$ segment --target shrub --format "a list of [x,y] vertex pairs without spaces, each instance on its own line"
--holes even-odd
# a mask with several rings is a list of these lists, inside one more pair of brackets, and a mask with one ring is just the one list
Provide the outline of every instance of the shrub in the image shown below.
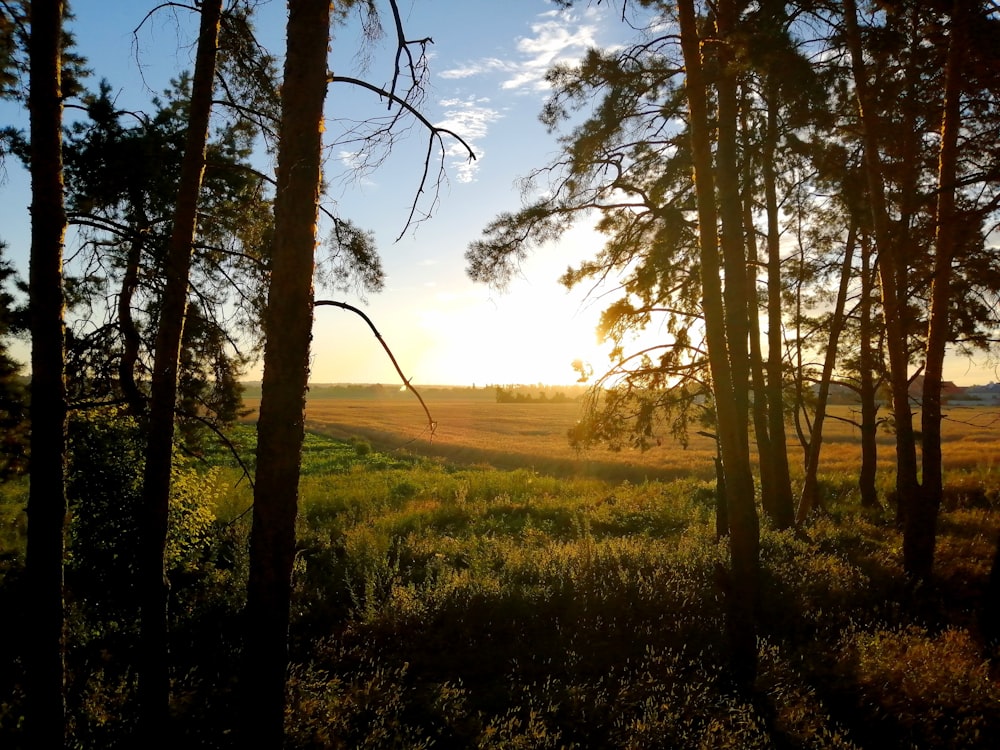
[[972,748],[994,748],[1000,746],[1000,686],[992,679],[988,662],[983,659],[980,648],[965,630],[950,628],[935,634],[915,625],[903,628],[868,631],[858,628],[849,629],[842,638],[841,675],[856,685],[859,707],[872,723],[890,723],[901,745],[924,747]]
[[[78,415],[70,422],[67,494],[70,509],[68,569],[73,576],[73,590],[100,608],[134,602],[134,588],[140,540],[138,521],[142,503],[142,481],[144,461],[144,442],[140,427],[135,419],[118,409]],[[199,473],[186,458],[175,452],[171,475],[171,491],[164,567],[169,571],[176,571],[195,564],[208,543],[215,518],[213,508],[218,495],[219,468]]]

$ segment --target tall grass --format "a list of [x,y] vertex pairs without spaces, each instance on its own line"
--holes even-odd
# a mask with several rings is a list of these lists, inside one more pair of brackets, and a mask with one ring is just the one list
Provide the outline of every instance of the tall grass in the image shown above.
[[[553,477],[535,470],[459,466],[401,453],[383,453],[362,440],[340,442],[310,434],[304,455],[294,588],[287,726],[289,748],[990,748],[1000,746],[1000,698],[993,655],[979,640],[975,613],[983,594],[999,523],[992,504],[1000,485],[993,470],[948,475],[962,489],[942,515],[936,584],[915,589],[905,584],[899,564],[901,544],[890,510],[861,512],[851,471],[823,475],[824,510],[798,532],[761,531],[760,672],[753,696],[741,697],[729,680],[716,568],[727,563],[727,546],[714,537],[714,485],[706,480],[614,482],[585,476]],[[212,493],[216,535],[200,564],[175,580],[175,716],[190,747],[230,747],[242,587],[245,583],[247,515],[252,495],[236,464],[219,453]],[[86,688],[73,706],[75,724],[106,747],[128,747],[127,682],[107,671],[74,677]],[[0,742],[16,735],[17,681],[7,678],[12,697],[0,699]],[[252,455],[252,431],[236,435]],[[92,660],[71,662],[80,670],[98,664]],[[72,630],[82,643],[92,636]]]

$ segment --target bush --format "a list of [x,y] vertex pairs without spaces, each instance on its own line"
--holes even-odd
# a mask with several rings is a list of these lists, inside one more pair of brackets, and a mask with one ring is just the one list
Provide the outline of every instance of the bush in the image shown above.
[[[74,593],[102,609],[134,604],[138,556],[141,543],[138,520],[142,504],[142,482],[144,462],[144,440],[137,420],[116,409],[75,416],[70,424],[67,497],[71,511],[67,565]],[[215,519],[213,508],[218,495],[219,468],[199,473],[187,459],[175,453],[171,474],[171,490],[164,566],[169,573],[195,565],[206,548]]]

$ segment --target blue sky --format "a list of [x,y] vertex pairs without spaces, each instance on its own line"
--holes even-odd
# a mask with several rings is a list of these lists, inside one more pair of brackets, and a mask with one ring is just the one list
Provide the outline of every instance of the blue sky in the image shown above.
[[[547,92],[543,76],[552,63],[576,61],[590,46],[613,46],[629,36],[613,3],[581,3],[571,12],[561,11],[545,0],[399,0],[408,38],[432,37],[429,86],[422,110],[429,120],[461,134],[478,155],[472,164],[456,149],[447,157],[447,178],[432,216],[397,239],[404,226],[426,151],[426,135],[415,127],[377,170],[358,174],[353,168],[357,158],[342,146],[329,145],[325,173],[330,190],[323,200],[340,215],[374,231],[387,274],[386,290],[365,300],[349,295],[319,293],[362,307],[373,320],[413,384],[570,383],[576,379],[570,362],[581,357],[602,371],[607,362],[593,334],[602,301],[564,290],[556,281],[567,266],[594,254],[602,239],[584,227],[572,231],[556,246],[544,247],[523,265],[520,277],[502,294],[466,279],[463,253],[495,214],[521,206],[519,179],[551,159],[557,144],[537,119]],[[71,28],[93,72],[92,87],[107,77],[122,109],[144,109],[178,72],[193,67],[195,16],[187,10],[159,10],[133,34],[155,3],[75,0]],[[313,345],[312,382],[399,382],[394,369],[362,320],[337,308],[317,309]],[[393,61],[391,18],[385,15],[386,38],[362,55],[358,18],[335,30],[329,67],[337,74],[362,78],[378,86],[387,82]],[[22,266],[27,253],[28,181],[16,163],[7,162],[5,183],[0,186],[0,226],[13,260]],[[335,83],[327,93],[328,139],[336,137],[339,119],[361,120],[384,112],[384,105],[369,93]],[[284,50],[285,2],[270,0],[258,6],[258,37],[279,58]],[[956,362],[946,375],[962,384],[996,379],[996,374]],[[0,105],[5,122],[23,122],[23,117],[8,104]]]
[[[576,60],[590,45],[611,44],[622,30],[607,3],[566,14],[544,0],[401,0],[400,7],[409,38],[432,37],[429,86],[423,110],[430,121],[460,133],[478,155],[473,164],[456,152],[447,157],[447,178],[432,216],[396,240],[404,226],[423,163],[426,135],[414,127],[379,169],[360,176],[351,172],[352,156],[339,147],[328,148],[325,175],[331,189],[325,199],[336,212],[375,232],[387,275],[386,290],[363,301],[351,295],[322,295],[364,307],[415,384],[570,383],[576,378],[570,362],[578,357],[602,362],[593,332],[599,308],[568,292],[555,281],[568,264],[592,252],[601,240],[586,231],[575,232],[560,248],[545,249],[523,267],[523,275],[503,294],[471,282],[465,277],[464,249],[497,212],[520,207],[518,179],[553,155],[556,144],[536,118],[546,95],[543,75],[552,62]],[[70,27],[93,72],[92,87],[107,77],[122,109],[144,109],[178,72],[192,67],[195,18],[185,10],[160,10],[132,35],[154,3],[76,0]],[[312,382],[397,382],[395,371],[361,319],[336,308],[319,308],[314,329]],[[331,48],[331,71],[382,85],[388,80],[393,60],[391,17],[385,15],[386,39],[367,52],[367,67],[362,66],[358,18],[335,30]],[[19,166],[9,160],[0,194],[0,219],[12,259],[22,268],[27,252],[28,181]],[[375,95],[334,84],[327,93],[328,136],[337,133],[336,117],[358,120],[385,110]],[[280,58],[284,51],[285,2],[271,0],[259,6],[258,31],[261,41]],[[9,104],[2,107],[5,121],[26,122]]]

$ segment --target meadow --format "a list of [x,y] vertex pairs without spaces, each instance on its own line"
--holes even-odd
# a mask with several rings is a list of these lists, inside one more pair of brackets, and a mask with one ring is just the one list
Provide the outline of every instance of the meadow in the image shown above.
[[[427,392],[424,396],[438,425],[430,437],[421,407],[401,397],[309,400],[298,525],[287,720],[288,748],[994,748],[1000,746],[1000,698],[995,647],[982,641],[978,615],[998,535],[995,411],[969,408],[948,423],[949,484],[978,491],[959,493],[942,515],[935,582],[916,589],[904,583],[892,508],[872,513],[859,508],[851,431],[841,423],[831,423],[822,482],[827,507],[797,533],[763,529],[759,676],[753,696],[739,696],[727,677],[722,603],[715,572],[727,550],[715,537],[712,443],[656,446],[648,452],[572,451],[564,435],[580,413],[578,402],[497,403],[486,398]],[[223,452],[208,452],[201,462],[185,458],[171,544],[172,646],[178,747],[231,747],[250,489],[238,466]],[[121,608],[107,608],[88,584],[109,552],[121,570],[128,548],[108,549],[80,531],[85,500],[77,499],[71,521],[68,596],[71,611],[68,698],[77,747],[129,747],[135,684],[127,662],[135,628]],[[23,548],[23,486],[14,483],[0,497],[0,607],[17,612]],[[2,618],[5,649],[0,676],[0,746],[16,747],[19,708],[16,618]],[[247,423],[232,437],[252,462],[255,433]],[[883,491],[892,484],[888,462],[880,480]]]
[[[715,442],[692,429],[687,448],[666,436],[645,451],[612,451],[601,447],[579,451],[570,446],[566,433],[580,418],[584,406],[578,394],[573,400],[548,400],[516,403],[498,403],[492,391],[430,388],[421,392],[436,426],[432,432],[420,403],[410,394],[393,389],[377,390],[362,399],[343,388],[321,387],[310,390],[307,409],[307,430],[344,440],[360,438],[387,450],[403,450],[422,455],[506,468],[531,468],[552,473],[636,480],[714,477]],[[944,469],[956,473],[989,473],[1000,464],[1000,405],[946,405],[943,426]],[[822,465],[824,474],[856,473],[861,457],[859,429],[852,423],[859,419],[857,408],[849,405],[832,405],[824,427]],[[894,438],[888,430],[879,431],[879,469],[891,473],[894,466]],[[794,427],[789,424],[790,459],[794,471],[805,463],[805,452],[797,446]],[[260,396],[245,399],[249,422],[254,419]]]

